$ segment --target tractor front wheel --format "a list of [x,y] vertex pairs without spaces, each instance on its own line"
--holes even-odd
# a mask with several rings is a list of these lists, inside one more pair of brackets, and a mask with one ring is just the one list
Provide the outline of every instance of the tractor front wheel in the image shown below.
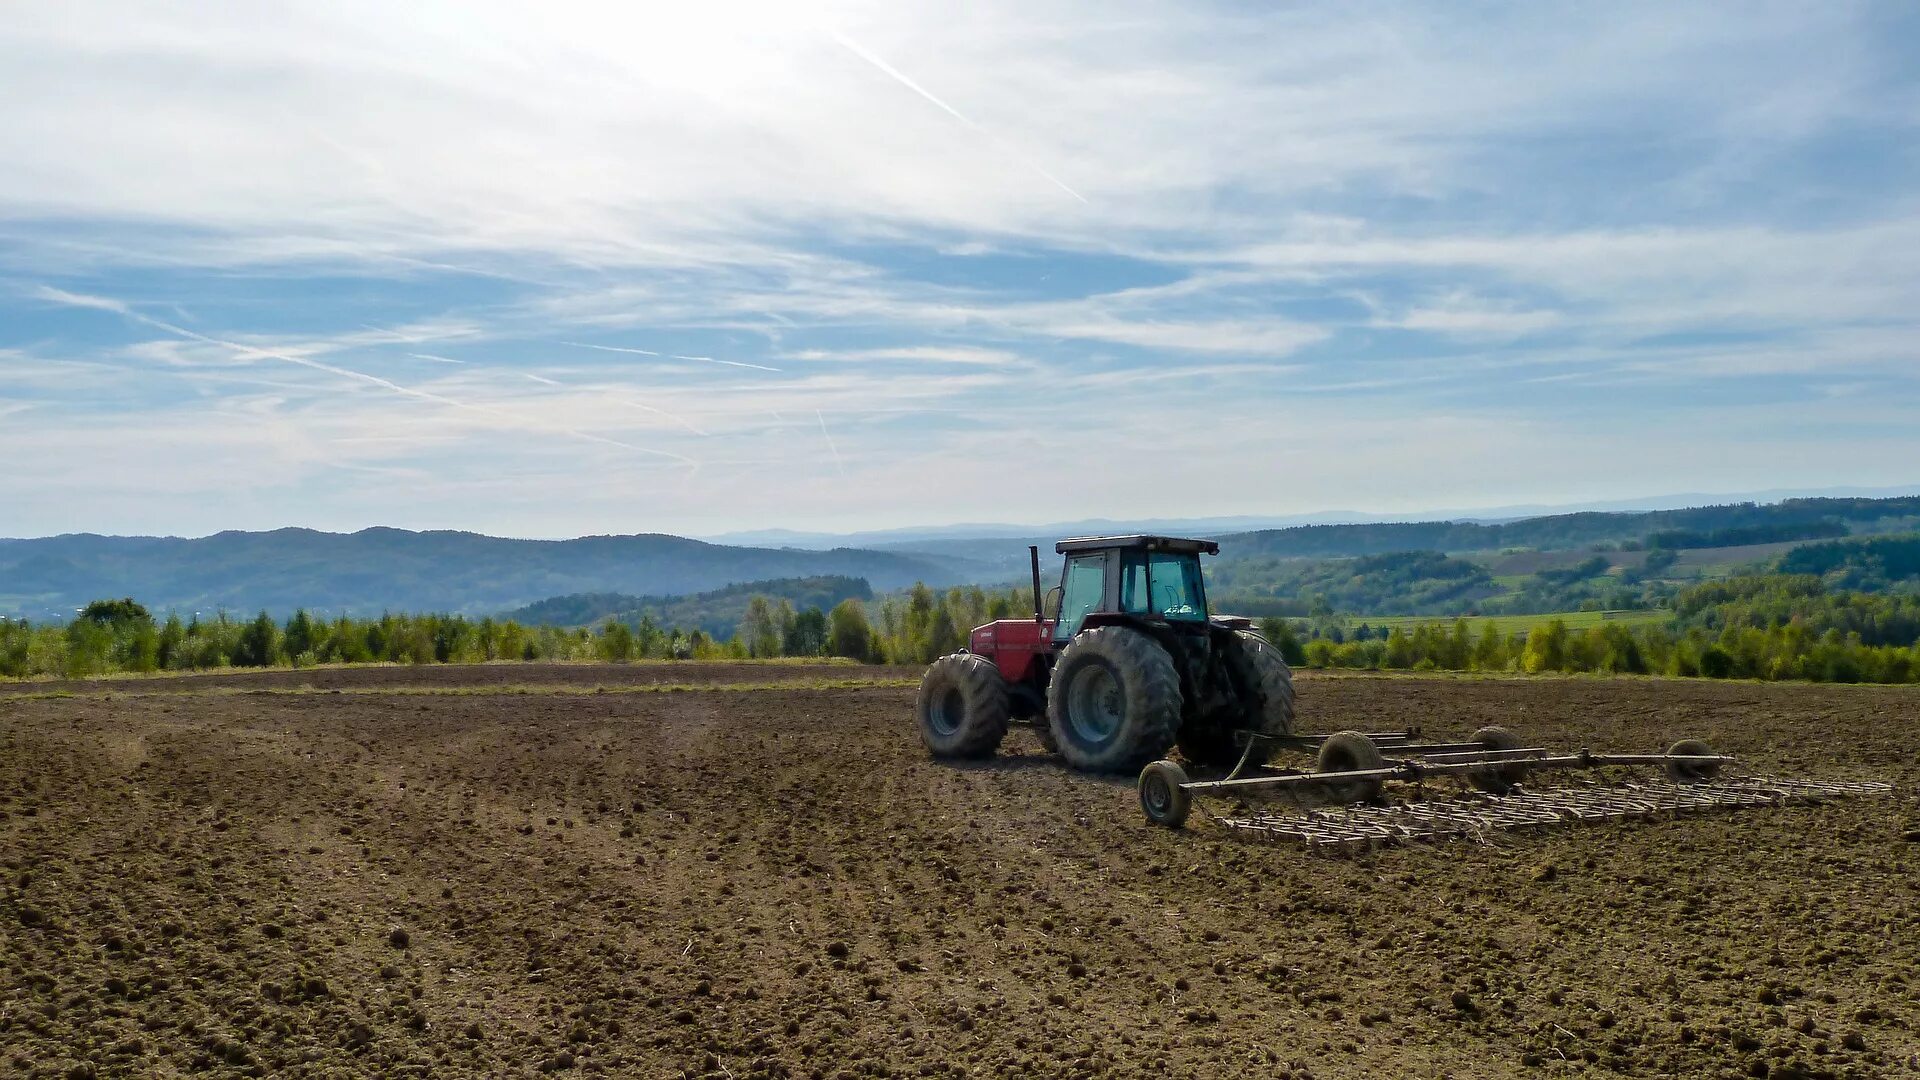
[[985,758],[993,755],[1006,734],[1009,716],[1008,695],[1004,680],[993,662],[974,654],[962,652],[941,657],[930,666],[924,676],[918,697],[917,714],[923,742],[934,756],[956,758]]
[[1048,726],[1053,743],[1069,764],[1084,771],[1113,773],[1133,771],[1162,756],[1173,744],[1180,723],[1182,698],[1174,662],[1160,643],[1129,627],[1106,626],[1080,632],[1061,653],[1053,673],[1048,696]]

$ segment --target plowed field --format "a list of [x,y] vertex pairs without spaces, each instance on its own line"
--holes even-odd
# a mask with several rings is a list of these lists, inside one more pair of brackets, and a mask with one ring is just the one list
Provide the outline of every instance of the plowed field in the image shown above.
[[1546,744],[1644,750],[1697,734],[1772,774],[1895,781],[1895,797],[1499,836],[1494,844],[1413,845],[1335,858],[1228,836],[1202,819],[1180,834],[1145,825],[1128,782],[1066,773],[1018,729],[991,764],[929,762],[911,730],[912,671],[751,666],[546,667],[531,665],[22,686],[0,696],[0,1075],[1088,1077],[1920,1076],[1920,694],[1910,690],[1641,680],[1300,679],[1302,725],[1315,730],[1419,726],[1443,736],[1498,722]]

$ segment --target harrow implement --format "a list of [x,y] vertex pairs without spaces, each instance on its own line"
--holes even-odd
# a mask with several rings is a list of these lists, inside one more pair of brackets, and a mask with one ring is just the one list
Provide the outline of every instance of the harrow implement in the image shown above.
[[[1486,839],[1489,833],[1747,807],[1792,805],[1842,797],[1886,796],[1893,790],[1889,783],[1720,776],[1733,757],[1714,753],[1702,740],[1681,740],[1664,753],[1561,753],[1523,745],[1505,728],[1484,728],[1465,743],[1421,743],[1417,732],[1343,733],[1325,736],[1287,736],[1277,740],[1298,749],[1317,750],[1315,770],[1247,769],[1250,752],[1224,779],[1193,781],[1177,763],[1157,760],[1142,771],[1137,787],[1141,806],[1150,822],[1175,828],[1184,827],[1197,796],[1247,797],[1265,794],[1287,797],[1295,806],[1210,816],[1225,828],[1241,833],[1322,848],[1362,847],[1421,839]],[[1664,778],[1610,783],[1589,779],[1564,787],[1532,789],[1524,783],[1535,772],[1611,767],[1660,766]],[[1413,783],[1446,776],[1465,778],[1479,791],[1386,805],[1381,798],[1387,780]],[[1330,805],[1308,810],[1304,804],[1313,798]]]

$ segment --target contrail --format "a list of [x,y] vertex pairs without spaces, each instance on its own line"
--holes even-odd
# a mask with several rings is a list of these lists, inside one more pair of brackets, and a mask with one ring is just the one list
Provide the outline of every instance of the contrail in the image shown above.
[[836,30],[831,32],[837,43],[922,97],[957,120],[971,130],[993,142],[1005,152],[1084,204],[1089,201],[1078,192],[1019,151],[1016,147],[983,127],[844,34]]
[[652,356],[658,357],[664,355],[658,352],[635,348],[607,346],[573,342],[568,341],[561,343],[573,347]]
[[[662,416],[674,421],[696,435],[707,437],[711,434],[701,429],[677,414],[635,400],[623,398],[608,398],[607,400]],[[568,385],[553,379],[523,372],[526,377],[534,381],[553,386],[560,387]],[[596,346],[579,345],[584,348],[612,348]],[[618,350],[622,351],[640,351],[638,350]]]
[[608,400],[662,416],[674,421],[698,436],[709,437],[710,433],[694,425],[683,417],[677,414],[635,400],[622,398],[609,398]]
[[784,369],[762,365],[703,356],[676,354],[665,354],[653,351],[628,347],[620,347],[570,342],[561,343],[575,347],[607,351],[703,362],[778,373]]
[[824,421],[824,417],[820,410],[816,409],[816,417],[823,435],[833,455],[839,473],[844,479],[845,475],[844,463],[830,434]]
[[400,395],[507,420],[511,423],[636,452],[669,458],[693,465],[699,464],[685,455],[634,445],[576,429],[533,423],[512,414],[494,408],[466,403],[431,392],[403,386],[380,377],[335,366],[290,353],[232,342],[212,337],[141,314],[122,302],[108,298],[70,293],[47,286],[38,286],[38,293],[42,298],[73,306],[109,311],[135,322],[150,326],[174,335],[228,349],[245,359],[270,358],[380,387]]
[[414,358],[450,364],[464,364],[464,361],[434,354],[416,353],[406,353],[405,355]]
[[736,361],[715,358],[706,356],[671,354],[672,358],[693,361],[698,361],[771,372],[779,372],[783,369],[768,366]]

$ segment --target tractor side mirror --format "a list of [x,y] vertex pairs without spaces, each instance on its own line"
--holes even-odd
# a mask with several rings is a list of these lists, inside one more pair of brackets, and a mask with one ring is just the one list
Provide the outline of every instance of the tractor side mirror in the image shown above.
[[1058,620],[1062,595],[1062,589],[1059,585],[1048,590],[1044,606],[1045,617],[1049,620]]

